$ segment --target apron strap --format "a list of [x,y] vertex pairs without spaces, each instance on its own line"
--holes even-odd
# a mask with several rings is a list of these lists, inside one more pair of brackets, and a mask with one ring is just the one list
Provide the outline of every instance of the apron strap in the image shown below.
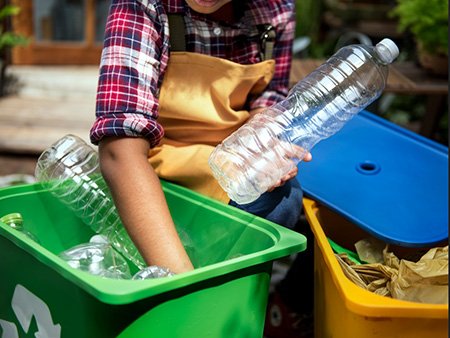
[[260,45],[261,53],[260,51],[262,61],[272,59],[273,57],[273,51],[276,35],[275,29],[272,25],[266,24],[268,25],[262,25],[258,26],[259,29],[261,33],[260,36]]
[[169,27],[170,35],[170,49],[172,52],[179,51],[186,51],[186,47],[185,28],[184,19],[183,15],[177,14],[168,14]]

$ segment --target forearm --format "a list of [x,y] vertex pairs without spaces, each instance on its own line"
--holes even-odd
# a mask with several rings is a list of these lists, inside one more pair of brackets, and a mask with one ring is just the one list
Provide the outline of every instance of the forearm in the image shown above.
[[149,144],[144,138],[108,138],[101,141],[99,146],[100,162],[102,173],[109,186],[123,224],[136,246],[148,265],[156,265],[168,268],[176,274],[194,269],[186,253],[177,233],[158,178],[147,160]]

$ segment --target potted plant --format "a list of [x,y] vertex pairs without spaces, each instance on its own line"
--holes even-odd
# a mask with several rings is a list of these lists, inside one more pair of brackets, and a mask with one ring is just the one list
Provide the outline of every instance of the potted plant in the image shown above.
[[10,5],[5,5],[0,8],[0,96],[3,96],[4,92],[5,78],[5,73],[6,67],[8,63],[8,51],[15,46],[22,45],[27,43],[28,39],[11,31],[8,20],[10,17],[19,14],[20,8],[16,6]]
[[421,66],[430,71],[436,74],[447,75],[448,71],[448,0],[397,0],[397,4],[390,13],[390,15],[398,18],[398,27],[401,32],[410,32],[415,40],[418,53],[418,59]]

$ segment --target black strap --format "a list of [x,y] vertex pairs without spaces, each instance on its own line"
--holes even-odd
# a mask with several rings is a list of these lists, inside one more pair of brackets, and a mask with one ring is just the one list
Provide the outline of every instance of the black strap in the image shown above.
[[276,36],[276,32],[273,26],[267,24],[267,25],[258,26],[261,33],[260,36],[260,52],[261,60],[268,60],[273,58],[273,52],[275,41]]
[[169,25],[170,43],[170,51],[186,51],[186,47],[185,28],[184,19],[183,15],[177,14],[168,14]]

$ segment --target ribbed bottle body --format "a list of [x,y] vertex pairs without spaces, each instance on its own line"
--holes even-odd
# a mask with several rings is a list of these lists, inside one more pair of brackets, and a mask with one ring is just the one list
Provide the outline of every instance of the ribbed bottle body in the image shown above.
[[285,155],[294,151],[290,140],[284,139],[282,119],[276,117],[275,110],[271,110],[271,114],[258,114],[251,121],[240,128],[237,133],[232,134],[217,147],[210,156],[209,163],[214,175],[231,199],[242,204],[252,202],[271,186],[275,181],[296,164]]
[[146,264],[122,224],[106,183],[99,170],[98,156],[95,150],[89,146],[81,139],[73,135],[66,135],[41,154],[37,162],[35,176],[52,194],[65,204],[86,224],[92,228],[95,232],[106,236],[111,244],[122,254],[140,269],[144,268]]
[[311,150],[319,141],[331,136],[341,129],[350,119],[380,96],[386,84],[388,73],[387,63],[381,58],[375,47],[352,45],[343,48],[291,89],[287,98],[251,118],[250,120],[216,147],[208,161],[214,175],[222,187],[228,194],[230,198],[240,204],[246,204],[252,202],[271,187],[303,159],[306,152]]

